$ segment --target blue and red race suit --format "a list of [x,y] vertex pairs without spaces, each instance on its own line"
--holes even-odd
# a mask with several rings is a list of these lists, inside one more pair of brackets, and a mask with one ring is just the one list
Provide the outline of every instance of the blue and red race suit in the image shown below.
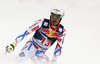
[[50,23],[50,20],[48,19],[41,19],[36,21],[32,24],[32,25],[28,27],[25,31],[14,40],[14,42],[16,45],[21,41],[25,38],[24,37],[28,35],[34,31],[35,31],[35,33],[31,39],[26,43],[30,43],[28,42],[32,43],[28,46],[24,46],[24,48],[22,50],[26,48],[28,49],[26,50],[30,50],[31,46],[34,45],[34,46],[38,51],[38,49],[42,49],[44,51],[48,50],[55,42],[56,40],[57,42],[57,43],[54,53],[54,58],[57,58],[61,53],[62,46],[64,41],[64,38],[66,34],[66,30],[64,28],[61,24],[58,24],[56,28],[53,28]]

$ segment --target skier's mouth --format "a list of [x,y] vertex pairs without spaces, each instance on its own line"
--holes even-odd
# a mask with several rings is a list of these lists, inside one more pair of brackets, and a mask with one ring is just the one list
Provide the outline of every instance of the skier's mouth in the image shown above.
[[57,22],[56,21],[52,21],[52,25],[55,25]]

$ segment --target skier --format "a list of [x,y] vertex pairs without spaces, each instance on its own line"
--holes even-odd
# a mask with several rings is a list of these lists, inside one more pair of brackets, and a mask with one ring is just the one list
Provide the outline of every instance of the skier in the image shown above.
[[57,42],[57,43],[56,47],[54,51],[53,60],[52,58],[52,63],[56,63],[57,62],[57,58],[61,53],[62,46],[64,41],[64,38],[66,34],[66,30],[65,29],[60,23],[63,17],[65,12],[64,11],[60,6],[56,6],[52,8],[50,14],[50,19],[41,19],[36,21],[30,26],[20,35],[14,40],[12,44],[8,45],[6,48],[6,52],[10,53],[10,52],[14,51],[14,50],[18,43],[24,39],[24,37],[35,31],[35,33],[32,38],[30,38],[22,49],[18,56],[17,55],[16,61],[20,62],[24,62],[28,59],[30,58],[34,63],[35,64],[35,63],[38,64],[47,64],[51,63],[49,61],[49,59],[47,55],[45,55],[45,53],[49,48],[50,47],[55,43],[56,40]]

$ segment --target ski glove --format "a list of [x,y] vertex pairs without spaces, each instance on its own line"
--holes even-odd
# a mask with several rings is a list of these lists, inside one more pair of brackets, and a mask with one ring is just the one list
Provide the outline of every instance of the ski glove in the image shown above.
[[6,52],[11,53],[9,52],[13,52],[16,46],[16,44],[14,43],[11,44],[6,47]]
[[53,58],[51,62],[51,64],[57,64],[56,59]]

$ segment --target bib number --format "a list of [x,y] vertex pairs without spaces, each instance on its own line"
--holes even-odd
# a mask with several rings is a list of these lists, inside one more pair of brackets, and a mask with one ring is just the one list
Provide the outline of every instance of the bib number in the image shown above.
[[43,38],[43,41],[42,39],[41,44],[44,44],[45,46],[49,46],[51,42],[52,41],[45,39],[47,38]]

